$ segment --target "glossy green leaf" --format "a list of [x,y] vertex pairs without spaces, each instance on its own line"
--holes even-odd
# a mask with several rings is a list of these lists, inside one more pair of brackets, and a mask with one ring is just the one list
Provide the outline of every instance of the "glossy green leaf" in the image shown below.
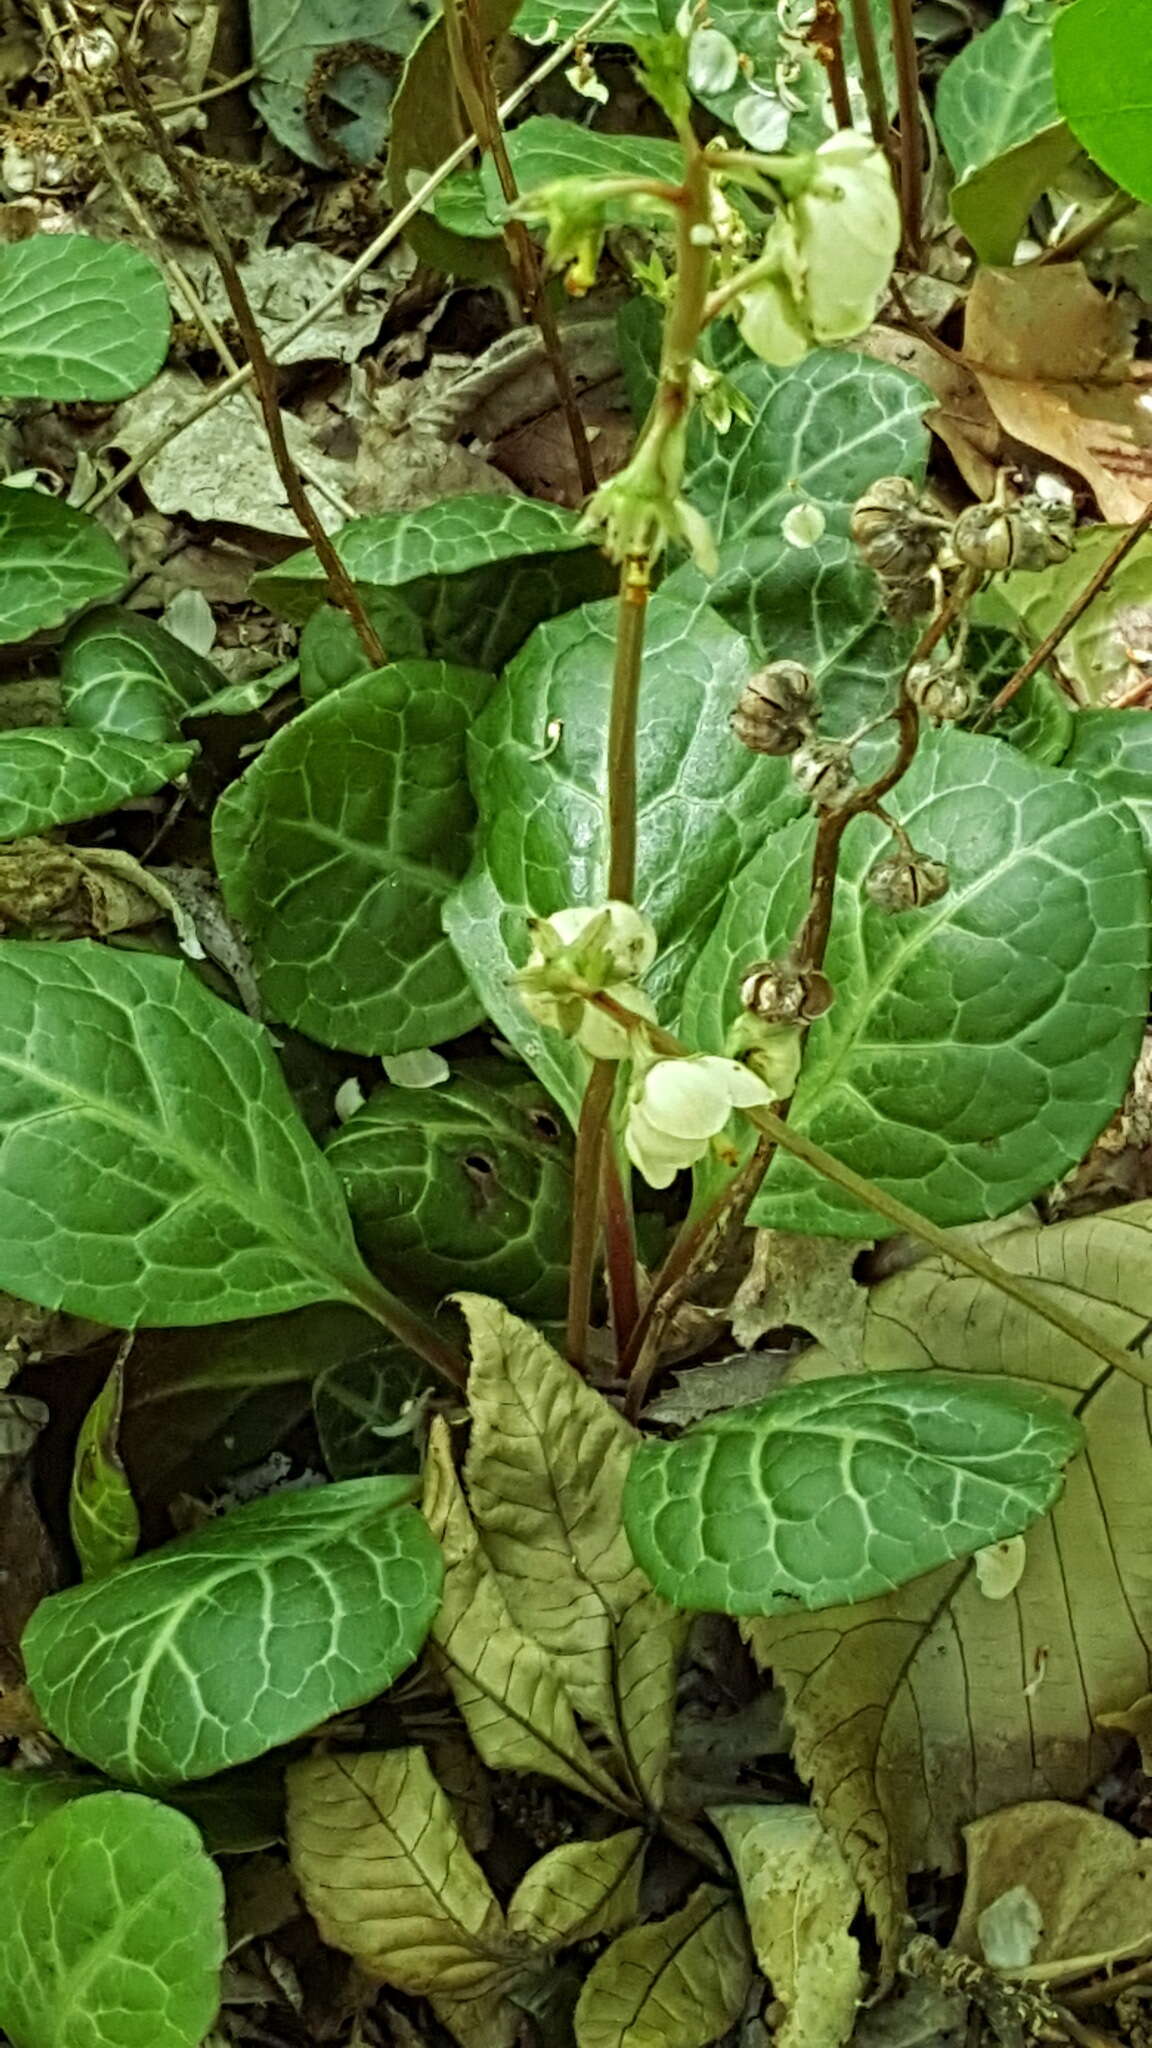
[[[886,704],[914,638],[909,628],[894,626],[882,612],[878,580],[862,566],[847,534],[851,508],[866,486],[883,474],[923,475],[928,439],[921,415],[930,398],[922,386],[903,372],[847,351],[814,351],[792,370],[775,370],[755,359],[726,328],[712,346],[711,359],[743,396],[752,417],[719,434],[698,415],[690,436],[689,497],[711,523],[719,554],[719,573],[709,581],[691,564],[675,572],[668,593],[706,601],[748,638],[758,656],[799,660],[822,682],[825,702],[823,729],[830,734],[851,731]],[[817,545],[799,550],[783,538],[787,514],[808,504],[818,507],[827,524]],[[621,324],[624,337],[638,335],[644,316],[629,313]],[[637,398],[647,387],[647,370],[637,381]]]
[[84,1578],[96,1578],[128,1560],[136,1552],[140,1535],[140,1517],[119,1451],[119,1429],[123,1403],[124,1356],[120,1355],[84,1418],[76,1448],[70,1499],[70,1530]]
[[[390,108],[401,56],[411,48],[419,31],[419,16],[405,0],[287,0],[248,0],[253,62],[258,70],[252,99],[275,138],[308,163],[330,170],[370,162],[381,150],[388,133]],[[378,62],[364,56],[369,47],[381,53]],[[341,60],[341,45],[356,45]]]
[[[554,179],[624,174],[651,177],[678,184],[682,177],[682,152],[675,142],[653,137],[595,132],[575,122],[550,115],[533,115],[507,134],[508,154],[520,193],[526,194]],[[486,156],[479,170],[459,173],[444,184],[434,202],[437,218],[457,233],[470,236],[498,236],[508,211],[491,158]],[[622,206],[619,219],[630,217]]]
[[784,1388],[769,1399],[708,1418],[671,1442],[649,1439],[633,1455],[622,1507],[630,1544],[643,1570],[666,1599],[691,1610],[763,1616],[866,1600],[1026,1528],[1058,1498],[1065,1464],[1083,1443],[1080,1425],[1056,1399],[999,1378],[977,1380],[947,1373],[864,1373]]
[[1077,154],[1077,143],[1059,116],[1053,79],[1051,21],[1031,13],[1008,13],[974,38],[945,70],[936,95],[936,116],[941,140],[957,178],[951,201],[957,222],[982,260],[992,264],[1010,264],[1033,206]]
[[546,1320],[562,1313],[566,1298],[570,1235],[572,1151],[570,1139],[539,1082],[501,1061],[461,1063],[442,1087],[417,1089],[390,1086],[376,1091],[327,1144],[327,1156],[344,1187],[360,1247],[375,1271],[403,1276],[406,1284],[439,1299],[467,1277],[469,1285],[496,1296],[525,1317]]
[[146,255],[126,242],[106,242],[78,234],[44,234],[0,247],[0,393],[5,399],[38,398],[60,401],[121,399],[142,387],[159,371],[167,354],[170,326],[167,292],[160,271]]
[[[311,613],[302,630],[299,645],[301,695],[308,704],[370,671],[370,662],[347,614],[328,604],[321,604]],[[428,636],[418,616],[404,604],[402,595],[384,592],[366,600],[367,613],[390,660],[423,659],[428,655]]]
[[155,1801],[114,1790],[68,1804],[39,1824],[13,1859],[5,1938],[0,1948],[0,2022],[14,2048],[108,2048],[147,2043],[149,2048],[197,2048],[217,2014],[225,1944],[223,1883],[190,1819]]
[[191,709],[226,686],[223,673],[156,622],[120,606],[103,606],[87,614],[70,632],[60,653],[61,694],[69,725],[152,742],[178,737],[180,719]]
[[221,685],[210,697],[188,708],[188,718],[243,716],[263,709],[276,696],[289,688],[297,679],[300,667],[299,661],[294,659],[279,664],[270,669],[232,684]]
[[385,1341],[345,1360],[320,1375],[313,1391],[314,1415],[324,1461],[335,1480],[387,1473],[413,1473],[420,1469],[422,1431],[412,1423],[419,1416],[421,1399],[439,1384],[431,1369],[403,1346]]
[[1080,144],[1115,182],[1138,198],[1152,202],[1152,0],[1075,0],[1075,4],[1058,11],[1053,27],[1052,41],[1056,91],[1060,109]]
[[115,597],[127,580],[127,566],[111,537],[95,519],[36,489],[0,487],[0,644],[21,641],[36,632],[57,626],[84,606]]
[[125,738],[117,734],[74,731],[70,728],[45,726],[19,729],[0,734],[0,839],[9,840],[32,836],[117,809],[127,801],[152,794],[184,772],[198,751],[195,746]]
[[693,2048],[711,2048],[739,2018],[752,1976],[751,1952],[740,1908],[726,1891],[706,1884],[693,1892],[686,1904],[668,1918],[635,1926],[619,1936],[593,1965],[584,1983],[574,2018],[577,2048]]
[[122,1326],[216,1322],[330,1298],[355,1299],[372,1285],[358,1257],[337,1181],[307,1134],[260,1027],[209,993],[187,966],[155,955],[117,953],[88,940],[63,945],[6,941],[0,951],[0,1285],[28,1300]]
[[[579,532],[577,515],[549,504],[513,497],[468,494],[446,498],[416,511],[354,519],[334,537],[337,549],[366,600],[394,592],[426,630],[430,655],[494,670],[502,666],[536,623],[612,587],[612,570]],[[255,577],[253,588],[261,602],[297,623],[305,621],[326,596],[325,574],[309,549]]]
[[1060,765],[1084,778],[1102,799],[1118,802],[1129,810],[1139,826],[1147,856],[1152,860],[1152,721],[1146,711],[1132,710],[1082,709],[1073,719],[1071,741]]
[[369,1478],[268,1496],[150,1552],[106,1576],[46,1599],[37,1610],[22,1639],[29,1683],[49,1730],[68,1748],[120,1779],[143,1786],[162,1786],[211,1775],[283,1744],[383,1691],[416,1657],[435,1612],[443,1573],[439,1549],[410,1500],[416,1488],[410,1478]]
[[[585,1062],[570,1044],[534,1025],[509,982],[528,952],[527,916],[603,898],[607,869],[606,756],[616,610],[610,603],[582,609],[536,629],[470,736],[471,775],[480,815],[477,862],[445,908],[445,923],[488,1013],[571,1116],[582,1091]],[[727,720],[753,664],[745,642],[706,608],[681,604],[660,593],[650,606],[639,714],[638,902],[656,924],[662,951],[647,984],[666,1022],[673,1021],[691,963],[716,921],[729,882],[762,839],[777,802],[786,817],[799,809],[785,765],[735,745]]]
[[[889,840],[883,825],[868,818],[853,822],[842,851],[827,962],[836,1004],[812,1029],[791,1116],[793,1126],[939,1223],[955,1224],[1007,1212],[1048,1185],[1078,1161],[1120,1102],[1141,1040],[1148,981],[1148,894],[1143,850],[1133,822],[1078,777],[1034,763],[999,741],[947,731],[924,735],[915,763],[887,802],[920,850],[948,865],[951,888],[932,908],[894,915],[872,905],[863,890],[866,874]],[[717,1051],[736,1006],[740,967],[785,949],[808,900],[813,823],[807,819],[772,837],[734,881],[714,930],[697,961],[685,996],[681,1032],[691,1044]],[[788,1230],[860,1237],[889,1227],[794,1160],[781,1156],[773,1164],[751,1213],[755,1221]]]
[[[469,134],[465,111],[455,83],[451,52],[442,15],[434,15],[408,58],[396,98],[387,171],[388,192],[393,208],[399,208],[439,167],[448,153]],[[422,265],[460,279],[513,288],[512,269],[503,243],[459,235],[440,225],[430,208],[415,215],[406,234]],[[469,24],[481,47],[501,45],[517,12],[519,0],[474,0]]]
[[218,802],[213,819],[213,848],[226,904],[245,932],[269,1011],[326,1044],[364,1053],[396,1053],[455,1036],[479,1021],[481,1011],[441,923],[442,903],[467,866],[475,813],[464,776],[465,737],[493,686],[490,675],[441,663],[407,662],[371,674],[316,703],[277,734]]
[[46,1768],[27,1770],[8,1767],[0,1771],[0,1874],[6,1882],[11,1859],[39,1822],[75,1799],[108,1789],[108,1782],[99,1776]]

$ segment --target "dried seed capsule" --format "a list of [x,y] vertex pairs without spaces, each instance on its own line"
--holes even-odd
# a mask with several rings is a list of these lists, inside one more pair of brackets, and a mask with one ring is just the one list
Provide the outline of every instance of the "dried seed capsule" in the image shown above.
[[850,521],[851,536],[865,563],[883,578],[921,577],[934,561],[938,545],[939,523],[921,509],[915,486],[905,477],[893,476],[878,479],[855,504]]
[[890,618],[899,623],[909,623],[932,614],[937,601],[937,587],[930,576],[915,576],[903,580],[880,578],[884,608]]
[[884,856],[875,863],[865,879],[865,893],[875,906],[889,913],[907,912],[938,901],[948,891],[950,878],[945,865],[909,849]]
[[795,751],[792,758],[792,774],[800,790],[820,808],[837,808],[856,786],[850,747],[841,742],[810,740]]
[[817,708],[817,689],[811,674],[799,663],[785,660],[768,665],[751,676],[731,717],[732,729],[741,743],[753,751],[778,756],[794,753],[811,731],[811,724]]
[[801,972],[787,959],[771,959],[756,963],[747,969],[741,981],[740,1000],[745,1010],[765,1022],[787,1024],[812,1022],[828,1010],[834,999],[834,991],[826,976],[818,971]]
[[937,668],[926,662],[916,664],[909,674],[907,684],[908,694],[935,726],[957,721],[966,716],[972,708],[973,693],[968,683],[959,673],[944,666]]
[[1008,571],[1037,572],[1066,560],[1073,550],[1075,515],[1071,506],[1031,495],[1010,506],[991,504],[971,506],[959,517],[953,529],[951,546],[959,562],[983,575]]

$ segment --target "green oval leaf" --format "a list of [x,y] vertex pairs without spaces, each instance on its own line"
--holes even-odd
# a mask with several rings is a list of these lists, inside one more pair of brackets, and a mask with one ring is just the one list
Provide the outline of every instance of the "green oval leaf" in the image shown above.
[[937,93],[936,114],[941,140],[958,179],[951,198],[955,218],[983,262],[1009,265],[1034,203],[1077,154],[1076,142],[1058,115],[1053,78],[1051,22],[1022,13],[1006,15],[975,37],[944,71]]
[[162,366],[168,350],[170,319],[167,291],[159,269],[143,253],[125,242],[104,242],[84,235],[45,234],[0,247],[0,393],[6,398],[41,398],[55,400],[112,400],[126,397],[148,382]]
[[[933,908],[893,915],[870,904],[863,881],[889,836],[878,820],[855,820],[842,850],[827,963],[837,1001],[811,1031],[790,1120],[794,1127],[937,1222],[954,1225],[1006,1212],[1051,1183],[1080,1158],[1121,1101],[1140,1043],[1148,986],[1148,889],[1142,845],[1131,820],[1078,777],[1033,762],[1002,742],[947,730],[925,735],[912,767],[887,802],[920,851],[948,865],[951,889]],[[813,823],[807,819],[770,838],[735,881],[688,984],[680,1026],[688,1042],[715,1052],[737,1007],[739,971],[752,960],[782,953],[798,926],[808,899]],[[752,1220],[786,1230],[860,1237],[889,1227],[793,1159],[777,1158],[751,1211]]]
[[1070,745],[1060,765],[1081,776],[1099,794],[1124,805],[1138,823],[1147,856],[1152,862],[1152,721],[1144,711],[1083,708],[1074,716]]
[[37,1825],[50,1814],[78,1798],[108,1789],[107,1781],[100,1777],[52,1769],[16,1770],[6,1768],[0,1771],[0,1871],[6,1880],[11,1858]]
[[136,1551],[140,1537],[140,1517],[120,1454],[119,1434],[123,1400],[124,1357],[121,1351],[103,1387],[85,1414],[76,1447],[69,1506],[70,1532],[84,1578],[96,1578],[128,1560]]
[[360,1263],[337,1181],[306,1132],[260,1027],[209,993],[187,966],[156,955],[117,953],[88,940],[56,945],[6,940],[0,948],[0,1285],[25,1299],[116,1325],[210,1323],[371,1292],[371,1278]]
[[[535,1026],[510,982],[529,951],[528,917],[604,896],[607,870],[607,736],[615,635],[615,604],[586,607],[536,629],[471,734],[470,769],[480,817],[476,863],[445,909],[445,923],[488,1013],[574,1120],[587,1065],[572,1046]],[[638,903],[656,923],[661,952],[647,983],[665,1022],[672,1023],[692,960],[714,924],[731,877],[761,842],[777,802],[787,817],[799,808],[785,764],[736,746],[727,721],[752,665],[747,644],[706,607],[690,607],[659,593],[650,605],[638,725]]]
[[866,1600],[1027,1527],[1058,1498],[1064,1465],[1083,1442],[1079,1424],[1056,1400],[1003,1379],[974,1380],[954,1373],[870,1373],[818,1381],[702,1421],[673,1442],[647,1441],[634,1453],[622,1504],[629,1542],[643,1570],[666,1599],[691,1610],[762,1616]]
[[217,2015],[225,1949],[223,1883],[192,1822],[167,1806],[135,1795],[109,1790],[67,1805],[39,1823],[13,1860],[5,1941],[0,1945],[0,2022],[15,2048],[111,2048],[111,2044],[146,2043],[148,2048],[197,2048]]
[[[410,512],[368,516],[350,522],[333,537],[337,550],[367,603],[394,593],[427,634],[429,655],[490,670],[502,668],[536,623],[611,589],[613,571],[580,529],[579,515],[549,504],[511,496],[462,494]],[[305,623],[327,594],[327,577],[313,552],[307,549],[253,578],[253,591],[260,601],[294,622]],[[344,629],[345,657],[362,670],[365,658],[355,653],[350,627]],[[331,643],[325,651],[329,664],[336,658]],[[335,623],[330,638],[338,639],[341,628]]]
[[56,626],[82,607],[115,596],[127,580],[127,567],[113,540],[95,519],[35,489],[0,487],[0,644],[20,641],[40,630]]
[[154,793],[185,771],[198,751],[193,744],[162,745],[152,741],[47,726],[24,728],[0,734],[0,840],[21,839],[118,809],[125,802]]
[[416,1487],[409,1478],[380,1477],[270,1496],[161,1547],[106,1576],[43,1600],[25,1631],[22,1645],[30,1687],[48,1727],[65,1746],[120,1780],[161,1787],[211,1775],[293,1739],[383,1691],[416,1656],[435,1614],[443,1571],[438,1545],[409,1501]]
[[164,740],[178,735],[180,717],[225,688],[225,678],[218,669],[153,620],[118,606],[103,606],[88,614],[72,628],[61,651],[60,680],[65,713],[71,726],[130,736],[142,740]]
[[[532,115],[507,134],[507,150],[519,191],[524,194],[560,178],[623,175],[649,177],[678,185],[683,175],[681,147],[673,141],[631,134],[600,133],[552,115]],[[434,202],[435,215],[442,224],[463,236],[498,237],[509,210],[490,156],[485,156],[478,171],[462,172],[445,182]],[[610,207],[607,219],[628,219],[627,205],[622,203],[614,216]]]
[[221,799],[213,816],[213,845],[225,900],[245,932],[271,1013],[329,1045],[370,1054],[395,1053],[451,1038],[479,1021],[481,1010],[441,924],[443,898],[464,873],[475,815],[464,776],[465,735],[492,688],[491,676],[438,663],[407,662],[375,672],[321,700],[280,731]]
[[344,1185],[360,1248],[376,1271],[404,1276],[406,1284],[438,1299],[458,1285],[465,1271],[472,1287],[494,1295],[526,1317],[546,1320],[562,1313],[567,1294],[573,1147],[552,1103],[537,1082],[500,1061],[458,1065],[445,1085],[420,1089],[391,1086],[377,1090],[328,1142],[327,1157]]
[[1060,108],[1078,140],[1108,176],[1140,200],[1152,201],[1152,0],[1076,0],[1074,5],[1058,10],[1053,26],[1052,45],[1056,94]]

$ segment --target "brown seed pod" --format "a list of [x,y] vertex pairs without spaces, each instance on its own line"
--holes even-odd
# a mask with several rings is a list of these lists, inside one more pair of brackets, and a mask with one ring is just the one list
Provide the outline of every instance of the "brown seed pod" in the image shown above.
[[896,476],[879,478],[856,502],[850,520],[850,534],[864,562],[884,579],[921,578],[934,562],[939,542],[939,522],[922,510],[916,488],[907,478]]
[[951,547],[959,562],[984,576],[1008,571],[1037,572],[1069,559],[1074,543],[1074,511],[1067,505],[1029,496],[1008,507],[993,503],[972,506],[960,515],[952,530]]
[[937,587],[930,576],[915,576],[903,580],[880,578],[884,608],[890,618],[899,623],[911,623],[933,613],[937,599]]
[[793,753],[791,766],[793,776],[801,792],[812,800],[818,808],[837,808],[856,787],[851,748],[843,743],[835,741],[809,740]]
[[767,665],[750,676],[730,721],[737,739],[752,751],[779,756],[793,753],[810,733],[817,706],[816,684],[810,673],[799,663],[785,660]]
[[756,963],[747,969],[741,981],[740,1000],[745,1010],[764,1022],[787,1024],[813,1022],[830,1008],[834,998],[833,986],[821,971],[800,972],[788,959],[771,959]]
[[865,892],[875,907],[890,913],[907,912],[936,902],[946,893],[950,885],[949,873],[945,865],[909,849],[884,856],[874,864],[865,879]]
[[974,701],[970,684],[958,673],[945,667],[935,668],[928,662],[918,664],[910,671],[906,687],[908,694],[934,726],[958,721],[968,714]]

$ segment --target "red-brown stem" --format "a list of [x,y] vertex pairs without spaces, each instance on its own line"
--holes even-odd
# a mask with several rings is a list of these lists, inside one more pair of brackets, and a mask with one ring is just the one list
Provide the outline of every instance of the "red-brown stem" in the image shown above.
[[324,572],[331,601],[350,616],[364,651],[374,668],[385,665],[387,657],[353,581],[314,508],[289,449],[277,393],[276,376],[224,232],[146,94],[115,17],[105,14],[117,42],[119,74],[125,95],[196,218],[215,259],[248,357],[273,459],[290,506],[312,544]]
[[909,265],[918,266],[922,259],[923,152],[918,61],[912,15],[912,0],[890,0],[893,48],[897,73],[900,126],[899,170],[905,258]]
[[839,0],[816,0],[816,16],[807,38],[827,74],[832,105],[838,128],[851,128],[853,122],[843,48],[843,24]]
[[873,138],[878,147],[889,150],[891,145],[891,135],[886,97],[869,0],[851,0],[853,25],[862,85]]
[[616,1062],[595,1061],[581,1102],[574,1166],[571,1250],[568,1300],[566,1349],[570,1363],[582,1369],[586,1363],[589,1320],[600,1228],[601,1161],[617,1075]]
[[604,1228],[605,1262],[611,1317],[617,1357],[623,1356],[632,1339],[640,1312],[637,1282],[637,1262],[630,1197],[613,1145],[606,1139],[602,1153],[602,1197]]

